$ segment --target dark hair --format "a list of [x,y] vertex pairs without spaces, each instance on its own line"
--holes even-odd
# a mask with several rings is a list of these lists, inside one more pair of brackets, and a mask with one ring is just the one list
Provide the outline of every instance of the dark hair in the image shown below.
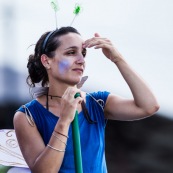
[[[42,54],[46,54],[49,58],[53,58],[55,54],[55,50],[61,45],[61,43],[58,38],[63,35],[65,35],[69,33],[75,33],[80,35],[80,34],[75,28],[71,27],[67,26],[69,27],[61,27],[61,28],[54,31],[44,33],[40,38],[36,44],[34,52],[35,53],[30,55],[28,61],[27,66],[29,74],[26,81],[27,81],[27,83],[30,87],[32,86],[34,87],[36,83],[42,82],[41,83],[42,87],[45,87],[48,83],[49,81],[47,72],[41,61],[41,56]],[[92,124],[96,122],[91,119],[89,115],[89,113],[87,109],[84,100],[82,103],[82,110],[84,111],[84,115],[88,122]]]
[[26,80],[28,85],[31,86],[35,86],[35,84],[41,82],[42,87],[46,86],[47,85],[49,81],[47,72],[45,68],[42,64],[41,60],[41,56],[42,54],[46,54],[49,58],[53,58],[55,54],[55,50],[61,45],[61,43],[58,38],[63,35],[65,35],[69,33],[75,33],[80,35],[80,33],[74,28],[69,26],[67,27],[61,27],[61,28],[51,32],[47,32],[43,34],[37,42],[35,47],[34,54],[31,54],[29,57],[27,65],[29,75],[28,76]]

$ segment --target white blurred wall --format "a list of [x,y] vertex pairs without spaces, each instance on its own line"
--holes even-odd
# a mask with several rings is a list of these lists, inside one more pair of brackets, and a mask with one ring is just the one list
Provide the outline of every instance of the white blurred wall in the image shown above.
[[[173,1],[171,0],[147,0],[143,1],[135,0],[119,0],[101,1],[97,0],[93,1],[86,1],[82,0],[77,2],[81,3],[83,7],[83,11],[76,19],[73,26],[77,28],[85,38],[93,37],[94,32],[98,32],[104,37],[110,38],[134,69],[147,81],[156,95],[161,106],[160,113],[169,117],[173,117],[173,104],[172,100],[173,96],[173,78],[172,76],[173,70]],[[29,45],[35,44],[39,37],[46,31],[55,29],[55,22],[54,13],[51,8],[49,0],[27,0],[23,1],[15,0],[1,0],[0,3],[0,87],[0,101],[8,95],[14,97],[17,93],[19,99],[26,97],[28,98],[28,90],[25,83],[25,79],[27,75],[26,63],[28,55],[32,52],[34,47]],[[129,89],[116,68],[113,64],[103,57],[101,51],[92,49],[88,50],[87,63],[87,68],[85,73],[89,78],[84,87],[84,90],[107,90],[126,97],[131,97]],[[74,17],[73,11],[76,1],[58,1],[60,9],[57,14],[58,18],[58,26],[69,25]],[[13,75],[12,80],[7,74],[2,72],[4,67],[10,68]]]

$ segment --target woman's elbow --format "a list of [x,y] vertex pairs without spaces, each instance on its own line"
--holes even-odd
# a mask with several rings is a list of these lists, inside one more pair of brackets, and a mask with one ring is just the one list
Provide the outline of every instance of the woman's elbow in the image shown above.
[[159,110],[160,106],[159,104],[156,104],[154,105],[148,109],[146,111],[147,115],[150,116],[154,114]]

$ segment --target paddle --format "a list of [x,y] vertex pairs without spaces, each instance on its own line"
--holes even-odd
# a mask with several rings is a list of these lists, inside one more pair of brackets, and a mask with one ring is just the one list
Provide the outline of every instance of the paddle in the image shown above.
[[[78,122],[78,111],[76,110],[75,116],[73,121],[72,124],[73,141],[74,153],[75,165],[76,173],[83,173],[82,162],[81,150],[80,139],[79,127]],[[80,97],[80,93],[76,93],[74,97],[77,98],[75,97]]]

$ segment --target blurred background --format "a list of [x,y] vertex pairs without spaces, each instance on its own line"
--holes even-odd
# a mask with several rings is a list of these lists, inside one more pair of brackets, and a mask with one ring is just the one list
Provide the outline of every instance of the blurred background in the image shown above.
[[[172,75],[173,71],[173,0],[154,0],[150,1],[128,0],[91,1],[81,0],[78,1],[70,0],[59,1],[59,9],[57,13],[57,23],[58,27],[70,25],[74,18],[73,10],[76,3],[81,4],[82,8],[81,15],[77,16],[72,26],[76,27],[85,39],[93,37],[94,33],[97,32],[102,36],[110,39],[132,67],[146,80],[158,99],[161,107],[157,114],[149,118],[143,120],[127,122],[113,121],[108,121],[106,132],[106,154],[109,172],[130,173],[172,173],[173,167],[173,103],[173,79]],[[1,0],[0,3],[0,129],[4,129],[13,128],[13,116],[17,108],[21,105],[32,99],[27,85],[26,84],[27,70],[26,66],[28,56],[34,51],[34,45],[42,34],[47,31],[54,30],[56,26],[55,14],[51,7],[49,0],[27,0],[23,1],[15,0]],[[82,89],[87,92],[91,92],[99,90],[107,90],[111,92],[128,98],[132,97],[127,86],[116,67],[102,55],[100,50],[89,49],[86,60],[87,66],[85,73],[89,77]]]

